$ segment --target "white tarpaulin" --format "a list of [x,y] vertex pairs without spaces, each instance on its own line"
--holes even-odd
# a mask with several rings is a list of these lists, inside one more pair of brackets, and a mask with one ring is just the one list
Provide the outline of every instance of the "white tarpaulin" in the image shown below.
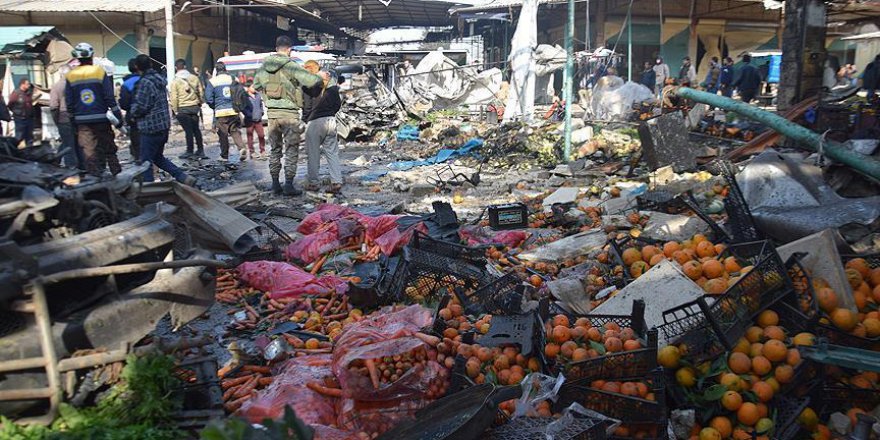
[[528,122],[532,117],[535,97],[535,81],[536,61],[533,53],[537,45],[537,18],[538,0],[523,0],[518,22],[512,41],[510,60],[512,73],[510,91],[504,115],[504,123],[520,116]]
[[494,68],[478,73],[474,67],[462,67],[443,55],[442,51],[434,51],[426,55],[419,63],[416,68],[400,81],[397,87],[398,94],[409,111],[419,113],[462,105],[478,105],[491,103],[501,88],[502,76],[501,70]]

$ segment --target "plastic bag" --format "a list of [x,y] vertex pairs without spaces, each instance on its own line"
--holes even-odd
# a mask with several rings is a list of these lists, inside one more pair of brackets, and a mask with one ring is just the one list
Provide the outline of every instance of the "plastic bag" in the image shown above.
[[545,432],[546,440],[555,440],[559,436],[564,439],[572,438],[570,435],[565,435],[565,431],[579,418],[589,418],[599,423],[606,422],[606,434],[610,436],[617,428],[621,423],[619,420],[610,418],[595,411],[590,410],[575,402],[563,410],[561,417],[547,425]]
[[331,225],[330,229],[305,236],[295,241],[289,245],[285,251],[285,257],[290,259],[301,261],[308,264],[317,260],[323,255],[342,247],[338,235],[335,225]]
[[592,106],[594,114],[598,119],[609,119],[621,117],[628,115],[632,110],[633,104],[647,101],[651,101],[655,99],[652,91],[643,85],[630,81],[621,85],[619,81],[612,81],[606,86],[600,86],[595,88],[593,92]]
[[[347,326],[336,341],[333,353],[333,370],[346,398],[369,401],[438,397],[446,386],[448,371],[436,362],[436,350],[413,335],[431,323],[432,315],[430,310],[416,304],[396,311],[391,308],[384,308],[361,321]],[[386,369],[394,372],[380,377]]]
[[346,292],[348,288],[347,280],[331,275],[317,277],[297,267],[284,262],[264,261],[242,263],[237,269],[242,280],[252,287],[269,293],[271,298],[306,295],[315,295],[327,293],[334,291],[341,294]]
[[393,255],[396,251],[402,248],[408,244],[412,238],[413,234],[417,231],[427,234],[428,230],[422,221],[409,227],[402,232],[397,228],[389,230],[382,235],[375,239],[375,243],[380,246],[380,248],[383,254],[389,256]]
[[283,419],[285,406],[291,406],[299,418],[309,425],[332,425],[336,423],[336,398],[324,396],[308,388],[307,384],[311,382],[320,382],[323,386],[325,378],[332,377],[331,354],[320,354],[293,358],[285,362],[279,369],[272,382],[266,389],[259,391],[255,397],[245,402],[239,411],[240,415],[253,423],[258,423],[267,418],[278,420]]
[[337,409],[338,416],[337,425],[341,428],[349,431],[371,435],[375,433],[382,434],[397,425],[405,421],[412,420],[418,410],[426,406],[429,402],[419,399],[399,399],[384,401],[364,401],[342,398]]
[[565,380],[564,376],[560,374],[556,377],[549,376],[539,373],[529,373],[522,381],[520,385],[523,391],[516,404],[516,408],[512,416],[513,419],[526,415],[536,413],[537,404],[542,401],[549,400],[554,400]]
[[528,235],[525,231],[493,231],[492,228],[473,225],[468,225],[459,229],[459,236],[470,246],[475,246],[485,244],[498,244],[513,248],[517,247],[525,241]]
[[297,228],[297,232],[308,235],[318,231],[321,226],[334,220],[345,217],[353,217],[357,219],[364,217],[352,208],[331,204],[325,204],[319,206],[317,210],[307,215]]

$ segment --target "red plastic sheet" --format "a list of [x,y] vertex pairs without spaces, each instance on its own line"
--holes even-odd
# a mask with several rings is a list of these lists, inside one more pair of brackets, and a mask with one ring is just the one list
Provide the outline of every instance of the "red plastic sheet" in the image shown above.
[[317,277],[293,265],[283,262],[267,261],[243,262],[237,269],[242,280],[252,287],[269,293],[271,298],[306,295],[316,295],[330,292],[345,293],[348,288],[347,280],[331,275]]
[[336,407],[338,398],[327,397],[308,388],[307,383],[318,382],[323,384],[325,379],[332,376],[331,355],[327,354],[292,358],[280,366],[271,385],[243,404],[238,414],[255,424],[266,418],[277,420],[283,419],[285,406],[291,406],[299,418],[309,425],[333,425],[337,424]]
[[528,238],[528,234],[523,231],[495,231],[490,228],[473,225],[470,225],[460,228],[459,233],[460,238],[471,246],[487,244],[497,244],[509,247],[517,247]]

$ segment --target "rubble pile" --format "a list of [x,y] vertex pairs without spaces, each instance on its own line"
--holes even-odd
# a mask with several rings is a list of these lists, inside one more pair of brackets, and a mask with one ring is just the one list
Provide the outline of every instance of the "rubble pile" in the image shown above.
[[352,84],[348,90],[342,93],[343,103],[341,110],[337,115],[338,129],[339,136],[347,140],[372,140],[379,132],[389,132],[399,127],[403,121],[405,114],[396,95],[374,76],[372,72],[354,75],[351,80]]

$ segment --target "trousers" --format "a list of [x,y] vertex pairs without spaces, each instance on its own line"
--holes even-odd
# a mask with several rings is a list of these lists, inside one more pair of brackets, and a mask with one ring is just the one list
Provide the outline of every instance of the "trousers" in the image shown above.
[[319,176],[320,160],[322,154],[326,159],[332,184],[342,184],[341,167],[339,157],[339,149],[337,137],[336,117],[332,116],[314,119],[309,122],[306,130],[305,137],[307,156],[307,178],[310,183],[316,183]]
[[[183,182],[186,178],[186,173],[164,156],[164,149],[167,142],[169,133],[168,130],[155,133],[140,132],[140,162],[149,161],[155,166],[167,172],[179,182]],[[145,182],[154,182],[153,169],[152,165],[144,172],[143,176]]]
[[91,174],[95,175],[99,175],[103,172],[105,168],[109,168],[110,172],[114,175],[118,174],[122,171],[117,155],[118,148],[115,143],[114,134],[109,122],[101,122],[103,123],[81,124],[77,125],[77,141],[82,148],[86,171]]
[[231,135],[238,150],[242,150],[245,148],[240,131],[241,125],[241,118],[237,115],[232,116],[216,117],[216,122],[221,150],[220,154],[221,158],[228,159],[229,151],[229,136]]
[[265,145],[266,141],[264,128],[261,121],[253,122],[246,127],[246,133],[248,150],[252,153],[255,153],[254,146],[254,134],[256,133],[261,153],[265,153]]
[[268,136],[271,149],[270,150],[269,164],[270,176],[274,179],[278,179],[282,170],[282,158],[283,162],[284,174],[286,179],[292,181],[296,175],[299,152],[299,145],[303,131],[303,124],[299,118],[274,118],[269,120],[269,130]]
[[197,107],[194,111],[189,107],[183,107],[185,108],[180,108],[176,116],[177,119],[185,133],[186,143],[186,153],[194,153],[194,146],[197,146],[197,152],[204,152],[203,141]]

